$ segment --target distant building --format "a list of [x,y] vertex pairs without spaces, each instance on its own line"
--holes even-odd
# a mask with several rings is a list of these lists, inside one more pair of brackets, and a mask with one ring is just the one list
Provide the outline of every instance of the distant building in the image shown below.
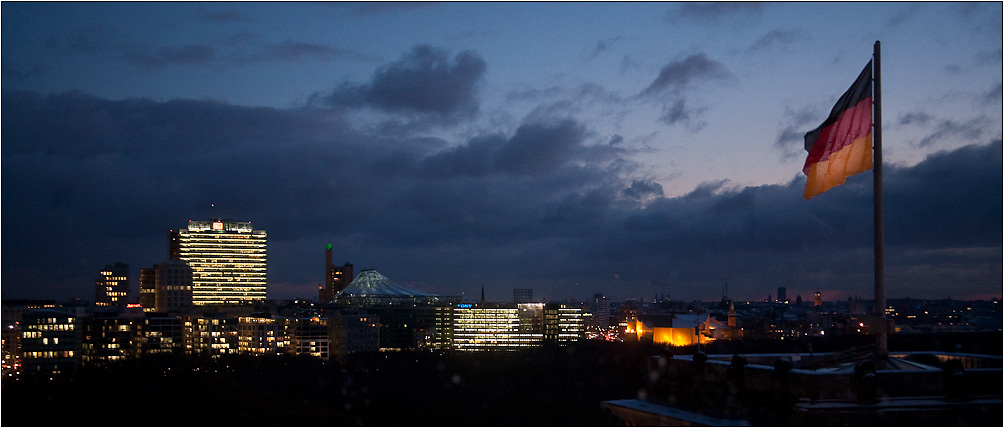
[[610,319],[611,315],[609,299],[602,293],[595,293],[591,305],[591,309],[593,316],[593,324],[597,329],[604,330],[610,327]]
[[282,355],[286,353],[289,342],[287,331],[288,326],[283,317],[273,316],[268,313],[255,313],[248,316],[239,316],[238,331],[238,352],[256,355]]
[[287,353],[296,356],[309,356],[327,360],[330,355],[330,345],[328,323],[328,319],[317,314],[290,317],[286,319],[288,340]]
[[445,307],[437,308],[436,325],[434,335],[436,348],[463,351],[512,350],[541,346],[547,343],[562,343],[580,340],[584,337],[584,329],[582,317],[582,309],[559,304],[529,303],[518,304],[487,304],[483,305],[459,304],[453,307]]
[[777,290],[777,302],[780,303],[787,303],[786,287],[778,287]]
[[336,295],[347,287],[353,279],[353,264],[346,263],[341,267],[332,265],[332,245],[327,243],[325,254],[325,283],[318,288],[318,301],[322,303],[330,302]]
[[192,306],[194,301],[194,276],[193,269],[183,260],[171,259],[156,265],[154,269],[155,284],[154,289],[156,312],[179,312]]
[[21,368],[24,375],[29,377],[38,376],[56,376],[72,373],[75,369],[78,355],[76,353],[80,343],[76,316],[70,313],[52,309],[25,310],[21,315]]
[[113,265],[107,265],[99,272],[99,276],[95,283],[95,305],[105,307],[126,305],[129,291],[129,268],[126,263],[117,262]]
[[823,305],[823,301],[821,297],[821,293],[817,290],[814,294],[814,299],[813,306],[821,306]]
[[184,349],[186,354],[203,355],[214,357],[224,355],[234,354],[238,352],[239,318],[222,313],[213,313],[201,315],[186,315],[183,320]]
[[332,356],[342,359],[348,355],[354,353],[377,352],[380,348],[380,320],[378,316],[350,309],[327,312],[328,322],[328,331],[330,343],[330,351]]
[[135,340],[138,325],[143,321],[136,316],[142,313],[130,314],[119,311],[100,311],[81,319],[82,332],[80,356],[81,365],[94,366],[130,359],[136,356]]
[[193,305],[224,304],[238,304],[264,300],[266,296],[267,256],[267,231],[253,229],[251,223],[222,219],[205,221],[189,221],[188,228],[171,232],[169,257],[187,262],[193,272]]
[[677,315],[665,314],[640,314],[634,319],[628,320],[625,333],[634,340],[647,341],[657,344],[676,346],[700,345],[723,338],[723,334],[729,331],[728,326],[722,324],[706,313],[701,315],[691,314],[681,314]]
[[140,268],[139,273],[139,291],[140,295],[139,302],[144,312],[152,312],[156,311],[156,279],[155,268]]
[[162,354],[181,354],[184,350],[184,333],[183,322],[179,317],[159,312],[144,312],[144,318],[136,325],[136,350],[139,357]]
[[533,303],[533,292],[532,288],[513,288],[514,303]]
[[335,296],[334,305],[357,309],[379,317],[379,331],[380,349],[386,351],[420,349],[428,346],[431,341],[435,322],[435,306],[454,302],[460,299],[454,296],[443,296],[400,285],[372,269],[367,269],[361,271],[349,285]]

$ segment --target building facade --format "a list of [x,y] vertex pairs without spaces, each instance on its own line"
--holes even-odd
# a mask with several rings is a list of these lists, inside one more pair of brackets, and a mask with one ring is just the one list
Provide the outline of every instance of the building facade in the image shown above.
[[449,307],[436,308],[436,325],[433,336],[435,348],[462,351],[517,350],[523,348],[539,347],[549,343],[562,344],[583,339],[584,335],[583,314],[581,308],[558,304],[531,303],[511,304],[476,304],[465,303]]
[[78,320],[76,316],[70,313],[51,309],[25,310],[21,315],[21,336],[20,340],[21,350],[21,371],[26,376],[56,376],[72,373],[75,369],[78,356],[77,351],[80,344],[80,338],[78,332]]
[[192,306],[194,301],[194,276],[193,269],[183,260],[171,259],[156,265],[154,269],[155,283],[155,304],[156,312],[176,312],[181,311]]
[[193,275],[193,305],[236,304],[265,300],[266,296],[267,258],[267,235],[265,230],[254,230],[251,223],[222,219],[206,221],[189,221],[188,228],[170,232],[170,258],[184,261],[191,267]]
[[106,265],[99,273],[98,279],[95,282],[95,305],[104,307],[117,306],[125,306],[127,302],[129,287],[129,268],[126,263],[117,262],[113,265]]

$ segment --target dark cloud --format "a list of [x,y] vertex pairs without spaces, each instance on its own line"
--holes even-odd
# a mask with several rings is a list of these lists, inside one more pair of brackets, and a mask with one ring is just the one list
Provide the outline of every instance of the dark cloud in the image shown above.
[[126,53],[123,57],[130,63],[146,68],[162,68],[167,66],[182,65],[196,65],[209,63],[217,58],[217,50],[214,46],[203,44],[192,44],[177,47],[167,46],[158,47],[149,52],[137,51]]
[[724,18],[739,16],[759,16],[762,12],[764,4],[759,2],[683,2],[676,10],[671,10],[667,16],[670,22],[696,20],[703,21],[717,21]]
[[278,44],[267,46],[265,50],[264,59],[272,59],[280,61],[301,61],[305,59],[309,59],[330,60],[336,58],[348,58],[360,60],[370,59],[369,56],[350,50],[338,48],[333,46],[302,42],[286,41]]
[[658,183],[651,180],[634,180],[628,188],[624,190],[624,195],[632,199],[643,200],[655,197],[664,197],[664,192],[662,186]]
[[351,5],[353,15],[364,17],[394,13],[398,11],[406,11],[433,7],[437,4],[434,2],[422,2],[418,1],[414,2],[407,1],[403,2],[388,1],[386,2],[366,2]]
[[783,49],[804,37],[801,31],[797,30],[785,30],[777,29],[769,32],[753,43],[748,49],[749,52],[754,52],[776,48]]
[[253,19],[244,12],[233,10],[227,10],[211,12],[205,10],[200,8],[196,12],[196,18],[216,23],[243,22],[250,21]]
[[[324,243],[333,243],[338,261],[376,269],[402,283],[421,283],[446,293],[476,293],[481,282],[492,292],[526,285],[542,296],[558,300],[603,291],[615,298],[648,296],[654,284],[669,287],[672,299],[698,299],[716,295],[725,281],[736,298],[762,297],[780,285],[805,296],[818,289],[868,296],[871,282],[871,174],[860,174],[812,201],[802,199],[803,177],[782,185],[732,188],[727,181],[705,183],[684,196],[666,199],[658,182],[641,176],[625,149],[591,133],[586,125],[572,120],[535,123],[476,136],[458,144],[434,138],[390,137],[356,129],[330,111],[249,108],[205,101],[105,100],[75,93],[47,96],[21,92],[4,94],[2,107],[3,275],[5,297],[90,297],[96,270],[115,261],[129,262],[134,272],[166,258],[166,231],[212,215],[250,221],[269,232],[271,290],[310,297],[323,274],[319,259]],[[914,167],[886,167],[887,283],[890,296],[936,297],[999,293],[1001,270],[1001,141],[936,154]]]
[[701,130],[706,125],[698,119],[705,108],[691,106],[685,94],[695,81],[720,81],[729,79],[733,77],[726,67],[719,62],[709,59],[705,53],[698,53],[668,64],[661,69],[659,74],[649,86],[638,95],[638,97],[654,99],[663,104],[663,111],[659,120],[669,125],[682,124],[693,131]]
[[344,84],[333,92],[328,99],[333,105],[348,106],[369,106],[389,112],[403,113],[431,114],[444,118],[468,116],[476,112],[478,108],[477,92],[487,70],[487,65],[481,57],[472,51],[466,51],[456,54],[451,61],[447,52],[425,45],[417,45],[400,60],[379,68],[370,83],[361,85]]
[[654,81],[643,91],[641,95],[651,95],[664,92],[677,93],[695,81],[699,80],[712,81],[727,79],[732,76],[726,67],[718,61],[709,59],[705,53],[692,54],[684,59],[672,62],[663,67]]

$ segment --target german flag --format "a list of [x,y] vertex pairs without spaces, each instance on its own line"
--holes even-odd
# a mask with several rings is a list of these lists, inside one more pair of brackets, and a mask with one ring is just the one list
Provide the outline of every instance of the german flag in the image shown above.
[[805,135],[805,149],[809,153],[802,171],[808,176],[804,195],[805,199],[809,199],[846,182],[847,177],[872,169],[872,61],[869,62],[854,83],[840,98],[825,121],[818,127]]

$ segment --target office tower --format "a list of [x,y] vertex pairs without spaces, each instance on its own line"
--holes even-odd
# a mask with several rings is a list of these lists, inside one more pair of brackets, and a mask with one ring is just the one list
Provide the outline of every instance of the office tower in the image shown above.
[[193,305],[194,281],[193,271],[185,261],[171,259],[163,262],[155,266],[154,270],[155,284],[155,304],[156,312],[177,312]]
[[822,302],[821,294],[818,290],[814,293],[814,297],[813,306],[822,306],[823,300]]
[[156,310],[156,292],[155,283],[156,279],[155,272],[155,268],[140,268],[139,275],[139,287],[140,297],[139,302],[144,312],[152,312]]
[[95,283],[95,306],[126,306],[129,287],[128,277],[129,269],[128,265],[117,261],[114,265],[107,265],[99,272],[99,276]]
[[237,304],[266,299],[266,264],[267,252],[266,231],[253,229],[251,223],[222,219],[206,221],[189,221],[188,228],[171,232],[169,253],[172,257],[187,262],[193,273],[193,305],[226,304]]
[[610,302],[608,298],[601,293],[595,293],[593,297],[592,308],[594,322],[596,327],[601,330],[606,330],[610,325]]
[[778,303],[787,303],[786,291],[786,287],[778,287],[777,290],[777,299]]
[[531,288],[513,288],[514,303],[533,303],[533,293]]
[[319,286],[318,295],[319,302],[325,303],[330,301],[341,291],[350,284],[353,279],[353,265],[348,263],[341,267],[333,266],[332,259],[332,244],[326,244],[325,259],[325,285]]

